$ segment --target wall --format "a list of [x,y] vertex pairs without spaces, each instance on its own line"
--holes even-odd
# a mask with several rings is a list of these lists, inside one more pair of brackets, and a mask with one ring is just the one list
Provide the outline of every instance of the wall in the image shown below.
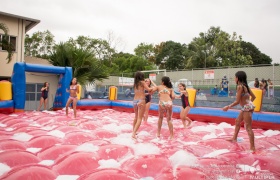
[[[25,20],[20,19],[12,17],[7,16],[0,14],[0,22],[4,23],[8,28],[9,30],[8,34],[11,36],[15,36],[16,38],[16,52],[14,52],[12,60],[8,65],[6,60],[7,56],[7,52],[5,51],[0,50],[0,68],[1,66],[0,76],[5,77],[10,77],[12,73],[13,69],[13,66],[15,62],[22,62],[24,59],[24,48],[25,28]],[[2,34],[4,33],[1,29],[0,32]]]

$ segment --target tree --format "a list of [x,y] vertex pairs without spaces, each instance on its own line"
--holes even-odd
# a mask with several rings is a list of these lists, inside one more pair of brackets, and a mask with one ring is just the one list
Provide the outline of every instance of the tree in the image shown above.
[[70,38],[68,41],[68,43],[69,43],[78,48],[79,48],[90,51],[94,56],[96,58],[107,65],[109,67],[111,66],[112,60],[112,56],[115,52],[115,50],[114,49],[110,47],[109,43],[105,40],[101,39],[96,39],[84,36],[78,36],[77,39]]
[[100,61],[96,59],[93,55],[88,49],[78,48],[69,43],[61,43],[57,45],[56,45],[53,52],[50,56],[50,63],[56,66],[68,66],[72,67],[73,73],[73,77],[76,77],[81,84],[83,85],[89,82],[93,82],[96,80],[101,80],[107,78],[108,78],[109,74],[108,74],[106,66],[103,65]]
[[268,56],[262,53],[261,52],[256,46],[249,42],[242,41],[241,44],[242,49],[242,53],[245,55],[249,55],[253,58],[252,59],[254,65],[261,64],[270,64],[272,63],[272,59]]
[[3,49],[7,50],[8,54],[6,60],[8,60],[7,63],[10,63],[11,59],[12,61],[13,51],[12,45],[9,41],[9,36],[8,34],[9,30],[7,26],[3,23],[0,23],[0,31],[1,29],[4,33],[4,34],[0,40],[0,45],[2,48]]
[[223,31],[218,27],[212,27],[205,33],[201,32],[198,37],[194,38],[192,42],[188,45],[187,58],[187,68],[196,68],[224,66],[247,65],[249,65],[253,63],[250,55],[243,54],[241,45],[242,37],[237,35],[235,32],[231,35]]
[[155,53],[153,44],[140,43],[134,50],[136,56],[141,57],[145,59],[155,63]]
[[[170,41],[166,41],[168,42],[161,43],[162,47],[156,57],[156,62],[160,64],[164,64],[165,68],[171,70],[179,69],[183,69],[185,67],[184,63],[185,59],[185,55],[184,53],[186,49],[186,46],[176,42]],[[160,46],[161,45],[157,46],[160,47]]]
[[31,35],[26,34],[25,39],[25,55],[48,59],[52,51],[55,44],[54,36],[49,30],[45,30],[47,31],[41,32],[39,31],[34,33],[30,36]]

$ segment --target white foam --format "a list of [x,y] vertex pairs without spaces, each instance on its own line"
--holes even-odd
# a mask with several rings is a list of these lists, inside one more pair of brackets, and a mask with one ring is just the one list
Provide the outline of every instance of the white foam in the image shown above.
[[132,129],[132,125],[128,124],[126,124],[118,126],[117,124],[113,123],[112,124],[108,124],[103,126],[102,129],[107,130],[113,132],[119,133],[123,131],[124,130],[130,130]]
[[121,133],[123,134],[119,134],[117,137],[109,139],[111,140],[109,141],[113,144],[125,145],[131,147],[133,147],[135,143],[135,142],[131,137],[131,133]]
[[57,130],[53,130],[49,132],[46,134],[60,138],[64,138],[65,137],[65,133],[61,131]]
[[54,164],[54,160],[42,160],[42,161],[37,164],[43,165],[50,166],[52,166]]
[[150,177],[143,177],[139,180],[154,180],[154,178],[149,176]]
[[5,124],[0,123],[0,127],[7,127],[7,125]]
[[227,149],[219,149],[221,150],[217,150],[203,156],[204,157],[215,157],[221,154],[223,154],[229,152],[231,152]]
[[227,128],[233,128],[235,127],[230,124],[223,122],[217,125],[217,126],[222,129]]
[[11,169],[8,165],[1,163],[0,164],[0,176],[7,172],[11,170]]
[[218,137],[214,134],[216,133],[210,133],[212,134],[208,134],[203,137],[202,140],[205,140],[217,138]]
[[97,119],[96,117],[88,116],[83,116],[84,119],[94,120],[98,120]]
[[35,153],[39,152],[42,148],[27,148],[26,151],[33,153]]
[[134,152],[136,156],[145,155],[156,154],[160,154],[160,150],[159,147],[156,146],[156,145],[149,143],[138,143],[133,146]]
[[192,126],[191,131],[195,133],[198,132],[211,132],[209,133],[213,132],[214,133],[216,128],[214,127],[217,127],[212,125],[208,125],[206,126],[199,126],[193,127]]
[[58,177],[54,180],[77,180],[79,177],[79,175],[61,175],[57,176]]
[[29,126],[37,127],[41,127],[41,125],[37,123],[33,122],[29,124],[31,125]]
[[238,164],[237,163],[236,168],[238,168],[243,172],[248,172],[255,173],[257,171],[261,170],[259,165],[258,167],[257,165],[256,169],[255,167],[244,164]]
[[174,170],[175,169],[179,166],[182,165],[190,166],[194,166],[197,162],[197,157],[192,154],[188,152],[183,150],[180,150],[176,152],[171,156],[169,157],[169,161],[170,160]]
[[266,137],[267,136],[261,135],[259,136],[255,136],[256,139],[258,139]]
[[41,128],[42,130],[46,130],[47,131],[52,130],[58,126],[52,125],[54,126],[46,126]]
[[116,169],[120,168],[121,164],[115,160],[113,159],[109,159],[107,160],[99,160],[98,163],[100,166],[99,165],[98,169],[105,168],[118,168]]
[[9,116],[15,117],[19,116],[16,114],[10,114]]
[[54,115],[59,114],[53,111],[52,111],[45,110],[43,111],[42,112]]
[[263,133],[263,134],[268,137],[269,137],[280,134],[280,131],[278,130],[268,130]]
[[275,151],[280,150],[276,147],[271,147],[267,150],[271,151]]
[[99,150],[99,146],[96,146],[91,143],[85,143],[79,146],[75,149],[76,151],[89,152],[95,152]]
[[14,130],[16,128],[7,128],[4,130],[9,132]]
[[12,136],[12,139],[20,141],[24,141],[25,142],[29,141],[33,136],[29,134],[22,132],[21,133],[17,133]]

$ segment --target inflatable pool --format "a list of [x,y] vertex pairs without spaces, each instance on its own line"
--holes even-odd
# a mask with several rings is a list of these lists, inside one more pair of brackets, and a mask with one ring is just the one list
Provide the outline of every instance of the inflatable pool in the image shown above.
[[[134,113],[120,111],[121,106],[125,103],[129,110],[130,102],[121,102],[101,101],[96,106],[97,110],[78,110],[78,120],[73,119],[72,111],[67,118],[64,110],[36,112],[37,111],[12,114],[0,114],[0,179],[42,179],[46,180],[77,179],[85,179],[89,180],[96,179],[139,179],[143,180],[152,179],[176,179],[180,180],[191,179],[262,179],[266,178],[275,179],[280,179],[280,130],[270,130],[254,129],[257,153],[248,152],[249,143],[246,131],[242,128],[239,134],[238,140],[235,144],[225,140],[233,135],[234,127],[227,123],[213,123],[194,121],[191,127],[184,129],[180,119],[173,118],[175,136],[173,141],[168,140],[169,133],[166,121],[163,123],[161,139],[156,138],[157,122],[158,116],[149,115],[148,123],[144,123],[140,126],[137,142],[131,138],[132,124]],[[108,103],[112,103],[112,108],[108,108]]]

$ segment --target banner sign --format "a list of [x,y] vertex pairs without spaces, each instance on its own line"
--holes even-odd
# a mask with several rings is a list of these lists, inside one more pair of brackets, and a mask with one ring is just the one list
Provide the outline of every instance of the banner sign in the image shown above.
[[214,70],[205,70],[204,73],[204,79],[214,79]]

